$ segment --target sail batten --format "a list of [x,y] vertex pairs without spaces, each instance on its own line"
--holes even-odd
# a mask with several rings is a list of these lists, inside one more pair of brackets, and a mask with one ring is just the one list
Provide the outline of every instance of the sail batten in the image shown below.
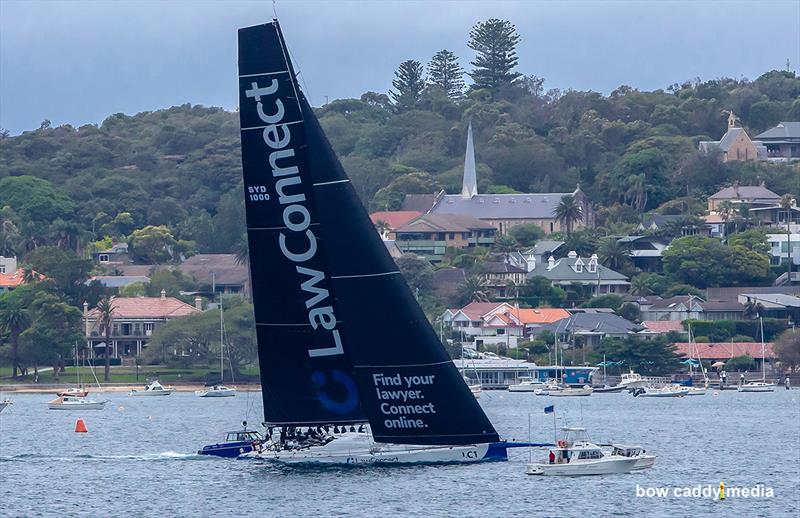
[[[240,30],[240,116],[248,237],[266,422],[296,426],[300,423],[313,425],[368,420],[375,441],[391,443],[457,445],[498,441],[498,435],[461,377],[382,242],[325,135],[311,107],[297,83],[277,22]],[[283,121],[303,121],[290,126]],[[259,126],[262,131],[245,130]]]

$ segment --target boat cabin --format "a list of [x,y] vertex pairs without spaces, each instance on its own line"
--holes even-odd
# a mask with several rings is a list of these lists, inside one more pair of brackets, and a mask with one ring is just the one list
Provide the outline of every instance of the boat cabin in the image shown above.
[[645,453],[644,449],[638,446],[614,445],[612,451],[612,455],[617,455],[627,457],[637,457]]
[[259,441],[261,438],[257,431],[250,431],[244,430],[242,431],[235,431],[227,432],[225,442],[248,442]]

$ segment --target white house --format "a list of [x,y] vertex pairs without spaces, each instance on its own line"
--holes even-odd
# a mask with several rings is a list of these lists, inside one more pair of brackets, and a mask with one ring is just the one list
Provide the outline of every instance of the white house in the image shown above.
[[770,263],[774,265],[778,265],[787,258],[788,254],[790,241],[792,250],[791,256],[793,265],[800,265],[800,234],[794,233],[792,234],[767,234],[767,241],[770,247]]

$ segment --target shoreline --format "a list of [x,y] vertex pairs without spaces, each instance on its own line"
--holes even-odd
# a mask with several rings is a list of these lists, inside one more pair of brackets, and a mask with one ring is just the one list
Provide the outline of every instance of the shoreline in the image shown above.
[[[72,384],[7,384],[5,385],[0,385],[0,393],[10,394],[14,393],[21,394],[54,394],[59,391],[65,390],[76,386]],[[144,388],[144,383],[135,384],[125,383],[116,384],[112,383],[110,384],[101,384],[99,389],[96,385],[83,385],[91,393],[103,392],[127,393],[134,389],[139,390]],[[172,388],[176,392],[192,392],[206,388],[203,384],[194,383],[188,384],[179,384],[168,384],[164,387]],[[261,391],[261,384],[252,384],[244,383],[242,384],[231,384],[231,386],[240,392],[257,392]]]

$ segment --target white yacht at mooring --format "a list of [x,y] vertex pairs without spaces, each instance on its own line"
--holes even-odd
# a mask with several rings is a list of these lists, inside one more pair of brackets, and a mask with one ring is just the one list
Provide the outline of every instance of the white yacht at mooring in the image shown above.
[[[503,443],[429,323],[377,233],[299,85],[277,19],[270,23],[239,29],[239,109],[249,257],[266,427],[273,429],[272,440],[259,451],[245,456],[286,463],[406,463],[473,462],[507,459],[506,449],[523,443]],[[475,170],[469,144],[465,169]]]
[[147,384],[143,390],[135,389],[131,390],[129,394],[131,396],[143,397],[158,396],[168,396],[175,390],[174,387],[165,387],[157,380]]
[[551,449],[547,458],[537,462],[528,463],[526,467],[526,473],[530,475],[561,476],[571,476],[604,475],[626,473],[634,469],[638,461],[636,458],[610,454],[604,451],[597,445],[592,442],[584,428],[569,427],[562,429],[564,439],[557,441],[556,447]]

